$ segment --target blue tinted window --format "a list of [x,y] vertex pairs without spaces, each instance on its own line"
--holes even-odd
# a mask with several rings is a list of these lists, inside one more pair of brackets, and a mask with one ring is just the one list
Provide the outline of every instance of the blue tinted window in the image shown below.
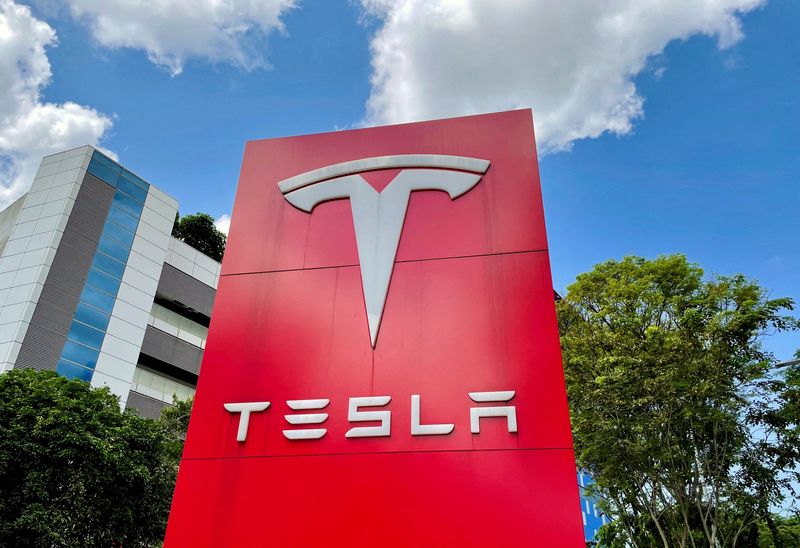
[[104,253],[123,263],[127,261],[130,251],[130,249],[117,243],[108,237],[104,236],[100,241],[98,247],[99,250]]
[[90,381],[93,373],[93,371],[84,367],[62,360],[60,360],[57,366],[56,373],[70,379],[77,379],[85,381]]
[[125,265],[98,251],[93,259],[92,266],[97,269],[121,280]]
[[107,220],[103,230],[103,235],[108,236],[120,243],[128,247],[131,246],[134,238],[134,234]]
[[104,332],[108,326],[110,315],[83,303],[79,303],[75,313],[75,319],[83,323],[87,324]]
[[143,206],[144,205],[122,192],[117,191],[114,196],[114,204],[126,212],[138,219],[141,213]]
[[103,154],[97,151],[93,151],[92,160],[96,160],[101,163],[108,167],[117,173],[121,173],[123,170],[121,166]]
[[87,172],[104,181],[112,186],[116,186],[117,180],[120,174],[116,172],[110,167],[93,157],[87,168]]
[[88,304],[108,313],[111,313],[115,301],[115,297],[106,294],[92,287],[87,285],[82,292],[80,300],[85,303]]
[[67,336],[71,340],[98,349],[101,347],[104,337],[104,332],[95,329],[79,322],[73,321],[73,322]]
[[62,353],[62,358],[90,369],[94,369],[99,354],[99,350],[95,350],[72,341],[67,340]]
[[92,268],[89,272],[86,283],[111,295],[116,295],[121,282],[119,280]]
[[145,181],[136,175],[129,171],[123,168],[122,172],[123,176],[132,181],[145,190],[148,190],[150,185]]
[[111,206],[108,216],[108,220],[113,222],[135,234],[138,223],[138,219],[132,216],[116,205]]
[[147,194],[147,190],[128,179],[123,175],[118,182],[117,188],[142,203],[145,201]]

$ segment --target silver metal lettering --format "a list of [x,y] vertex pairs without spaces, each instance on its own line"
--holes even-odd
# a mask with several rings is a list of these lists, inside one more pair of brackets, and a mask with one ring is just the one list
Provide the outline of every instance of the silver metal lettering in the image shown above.
[[391,396],[375,396],[371,397],[355,397],[349,399],[348,412],[348,421],[353,422],[380,421],[381,426],[365,427],[354,427],[347,431],[345,437],[349,438],[360,437],[373,437],[390,436],[391,420],[391,413],[389,410],[379,411],[360,411],[359,407],[381,407],[387,405],[391,400]]
[[[495,406],[493,407],[474,407],[470,409],[470,420],[471,432],[474,434],[480,434],[480,418],[489,417],[506,417],[508,425],[508,432],[517,432],[516,406]],[[515,391],[498,391],[494,392],[470,392],[469,397],[474,401],[479,403],[490,402],[506,402],[511,400],[515,396]]]
[[[290,414],[284,415],[285,420],[290,424],[295,425],[320,424],[324,422],[328,419],[328,413],[312,413],[308,414]],[[294,440],[319,439],[323,437],[326,433],[328,429],[322,428],[316,429],[292,429],[282,430],[283,434],[287,439]],[[324,409],[329,403],[330,399],[310,399],[308,400],[289,400],[285,403],[293,410],[311,410]]]
[[250,415],[253,412],[258,412],[266,410],[270,406],[270,402],[246,402],[242,403],[225,403],[223,408],[232,413],[240,413],[237,434],[237,441],[242,442],[246,441],[248,431]]
[[411,395],[411,435],[441,435],[450,434],[454,429],[455,424],[442,424],[420,425],[420,395]]

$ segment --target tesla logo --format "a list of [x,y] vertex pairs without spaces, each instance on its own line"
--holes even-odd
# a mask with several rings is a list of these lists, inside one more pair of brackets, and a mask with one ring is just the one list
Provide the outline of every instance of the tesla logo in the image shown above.
[[[361,422],[379,422],[379,426],[362,426],[350,428],[345,434],[345,438],[380,437],[387,437],[391,435],[391,411],[386,409],[365,411],[361,408],[382,408],[388,405],[392,398],[388,396],[351,397],[348,401],[348,421],[352,423]],[[515,395],[515,391],[493,391],[491,392],[468,392],[469,397],[473,402],[481,404],[491,403],[504,405],[481,406],[471,407],[469,411],[471,434],[480,434],[480,419],[497,417],[506,419],[508,432],[517,433],[516,405],[506,405]],[[320,426],[328,420],[328,412],[317,413],[284,414],[284,419],[289,425],[296,426],[314,425],[316,428],[292,428],[281,431],[288,440],[316,440],[326,435],[328,429]],[[240,442],[246,442],[251,414],[264,411],[270,407],[271,403],[267,401],[255,402],[229,403],[223,404],[225,410],[239,416],[236,440]],[[455,424],[421,424],[421,395],[411,395],[411,435],[448,435],[455,429]],[[326,408],[330,404],[330,399],[286,400],[287,407],[294,411],[318,411]]]
[[[329,200],[349,198],[353,217],[371,344],[375,347],[410,194],[417,190],[439,190],[447,192],[453,200],[473,189],[491,164],[488,160],[456,156],[434,155],[395,155],[368,158],[332,165],[305,173],[280,181],[278,185],[286,200],[300,210],[310,213],[316,205]],[[405,168],[381,191],[377,191],[358,173],[383,169]]]

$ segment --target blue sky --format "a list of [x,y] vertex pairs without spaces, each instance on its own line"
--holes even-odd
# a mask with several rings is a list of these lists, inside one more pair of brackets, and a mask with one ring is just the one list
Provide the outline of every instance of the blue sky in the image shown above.
[[[118,155],[121,162],[180,200],[182,213],[205,211],[217,217],[230,214],[245,140],[528,106],[534,108],[553,271],[555,287],[561,291],[580,273],[609,258],[682,252],[710,273],[746,273],[780,296],[800,297],[800,215],[800,32],[800,4],[793,2],[675,0],[668,9],[651,13],[623,0],[617,12],[588,0],[582,8],[554,14],[547,2],[536,0],[502,11],[496,3],[474,0],[469,9],[412,0],[312,1],[268,0],[275,12],[238,15],[210,11],[193,20],[176,16],[181,9],[212,10],[205,1],[162,0],[173,12],[159,21],[158,14],[130,12],[125,0],[74,0],[33,2],[26,16],[12,0],[0,0],[0,14],[16,9],[17,29],[37,22],[48,25],[58,42],[39,27],[34,73],[45,57],[52,73],[31,83],[0,60],[0,80],[7,74],[23,82],[23,93],[0,84],[0,119],[4,114],[4,93],[12,97],[18,119],[36,107],[49,116],[63,116],[68,102],[81,106],[62,140],[19,137],[17,149],[0,130],[0,174],[8,198],[24,190],[30,159],[53,148],[93,141]],[[766,341],[779,358],[788,359],[800,343],[798,334],[785,334]],[[25,62],[30,32],[20,33],[15,54]],[[233,43],[220,39],[243,27]],[[134,30],[125,35],[120,22],[130,23]]]

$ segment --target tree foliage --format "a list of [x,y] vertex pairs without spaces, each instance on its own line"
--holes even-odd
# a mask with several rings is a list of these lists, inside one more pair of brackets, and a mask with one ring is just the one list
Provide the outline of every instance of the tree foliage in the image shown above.
[[22,369],[0,374],[0,546],[149,546],[159,544],[163,536],[175,479],[174,450],[160,422],[138,417],[132,412],[120,412],[118,399],[105,388],[94,389],[84,382],[66,379],[53,373]]
[[221,261],[223,256],[226,244],[226,236],[216,228],[213,217],[205,213],[199,213],[180,217],[177,213],[173,229],[173,236],[183,241],[187,244],[217,261]]
[[[759,535],[758,548],[777,548],[782,545],[787,548],[800,546],[800,518],[796,517],[787,518],[775,515],[774,520],[775,529],[771,531],[769,526],[764,522],[759,523],[758,527],[759,531]],[[775,539],[775,532],[777,532],[777,542]]]
[[591,272],[580,275],[557,306],[577,462],[593,476],[595,494],[615,523],[603,529],[602,543],[611,546],[715,546],[754,545],[760,522],[775,530],[770,509],[792,494],[791,479],[797,479],[798,445],[797,383],[789,377],[777,377],[769,371],[774,360],[759,344],[760,337],[776,330],[797,329],[797,321],[787,314],[794,304],[789,298],[769,299],[764,288],[740,275],[704,279],[702,270],[679,255],[647,260],[635,256],[599,264]]
[[182,400],[176,399],[173,400],[173,404],[162,409],[159,421],[165,433],[166,437],[168,456],[175,466],[176,470],[181,457],[188,427],[189,419],[193,404],[193,399]]

